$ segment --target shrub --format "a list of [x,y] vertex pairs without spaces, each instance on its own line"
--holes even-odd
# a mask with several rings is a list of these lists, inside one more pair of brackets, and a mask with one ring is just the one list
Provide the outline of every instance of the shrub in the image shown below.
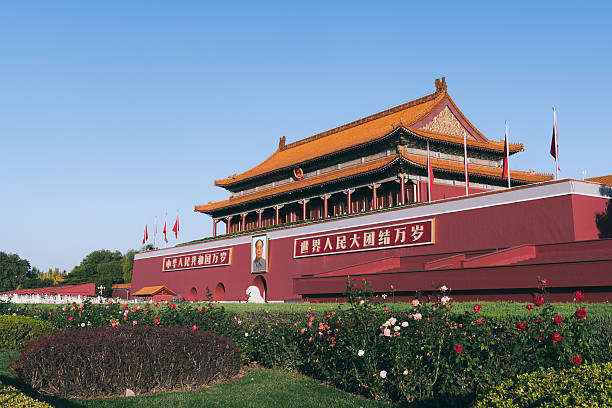
[[23,348],[30,342],[38,338],[47,334],[51,331],[51,326],[47,323],[41,320],[32,317],[18,316],[0,316],[0,348],[17,349]]
[[69,398],[88,398],[117,395],[129,388],[138,394],[155,391],[167,391],[177,389],[187,389],[204,385],[217,380],[226,380],[237,374],[240,368],[240,356],[237,348],[232,341],[216,334],[195,329],[135,326],[137,327],[92,328],[70,331],[39,339],[29,344],[11,366],[23,382],[45,394]]
[[0,408],[52,408],[51,405],[36,400],[23,394],[21,391],[11,386],[5,385],[0,382]]
[[493,406],[505,408],[538,407],[607,407],[612,406],[612,362],[599,365],[586,365],[560,371],[552,369],[521,375],[514,379],[501,383],[479,399],[474,405],[475,408],[485,408]]

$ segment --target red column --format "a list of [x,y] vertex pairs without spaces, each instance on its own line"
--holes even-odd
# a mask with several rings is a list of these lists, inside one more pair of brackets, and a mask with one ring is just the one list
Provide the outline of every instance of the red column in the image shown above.
[[276,211],[275,218],[275,224],[277,224],[278,225],[280,220],[279,217],[279,212],[280,208],[279,206],[275,206],[275,213]]
[[231,217],[226,217],[226,234],[232,233],[231,232]]
[[302,220],[306,220],[307,218],[307,203],[309,200],[304,199],[302,203],[303,204],[302,213]]
[[244,231],[245,229],[245,222],[246,214],[244,213],[242,214],[241,215],[241,231]]
[[213,237],[217,236],[216,235],[217,220],[215,219],[213,219]]
[[262,214],[263,210],[257,210],[258,214],[258,222],[257,227],[260,228],[261,228],[262,220]]
[[406,194],[405,187],[405,182],[404,175],[401,175],[400,178],[400,184],[401,198],[400,202],[403,206],[405,203],[405,198]]
[[328,195],[324,195],[324,218],[327,218],[328,216]]
[[352,190],[350,189],[348,189],[347,192],[347,214],[351,214],[351,194]]
[[373,184],[373,200],[372,209],[375,210],[377,209],[377,185],[375,184]]

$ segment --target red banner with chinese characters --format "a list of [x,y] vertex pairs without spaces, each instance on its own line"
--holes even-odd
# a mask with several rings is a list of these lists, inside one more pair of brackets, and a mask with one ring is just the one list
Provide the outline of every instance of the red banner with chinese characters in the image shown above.
[[294,258],[337,254],[354,252],[431,244],[435,242],[434,218],[415,222],[410,222],[374,228],[351,230],[340,233],[310,236],[305,238],[294,239]]
[[163,272],[167,272],[180,270],[220,266],[227,266],[231,264],[231,248],[226,248],[224,249],[186,254],[164,257],[163,260]]

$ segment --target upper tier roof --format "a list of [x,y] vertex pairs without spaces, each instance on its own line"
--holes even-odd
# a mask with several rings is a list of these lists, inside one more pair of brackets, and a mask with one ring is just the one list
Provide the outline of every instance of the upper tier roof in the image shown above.
[[[458,108],[448,94],[445,78],[440,79],[436,79],[436,92],[426,96],[313,136],[285,145],[285,137],[281,138],[278,149],[264,162],[241,174],[215,181],[215,185],[225,187],[283,169],[290,169],[312,160],[384,138],[397,129],[402,128],[424,139],[450,144],[463,145],[463,130],[467,135],[467,147],[501,153],[505,150],[503,142],[490,141],[470,123]],[[510,144],[510,154],[523,150],[523,144]]]

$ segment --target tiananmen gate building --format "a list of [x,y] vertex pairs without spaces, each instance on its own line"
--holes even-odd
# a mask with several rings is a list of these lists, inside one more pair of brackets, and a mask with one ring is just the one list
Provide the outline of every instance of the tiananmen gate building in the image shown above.
[[[394,293],[396,299],[411,299],[417,291],[429,293],[438,285],[450,286],[456,299],[501,299],[530,300],[539,275],[548,279],[553,298],[569,301],[574,290],[590,292],[592,300],[611,300],[612,240],[601,239],[595,217],[605,213],[612,191],[603,178],[590,181],[554,180],[551,174],[510,170],[511,189],[502,174],[505,143],[487,139],[462,113],[448,93],[445,77],[435,80],[435,93],[292,143],[282,137],[272,155],[252,169],[214,182],[231,194],[227,200],[195,206],[195,211],[210,215],[213,220],[213,236],[171,248],[142,252],[135,256],[132,288],[136,291],[143,287],[163,286],[190,300],[203,300],[208,288],[216,300],[245,301],[247,286],[257,286],[268,301],[333,301],[341,299],[348,278],[371,281],[375,293]],[[523,144],[509,144],[509,156],[525,150]],[[428,184],[428,151],[433,178],[430,195]],[[465,156],[469,175],[467,196],[465,178]]]

